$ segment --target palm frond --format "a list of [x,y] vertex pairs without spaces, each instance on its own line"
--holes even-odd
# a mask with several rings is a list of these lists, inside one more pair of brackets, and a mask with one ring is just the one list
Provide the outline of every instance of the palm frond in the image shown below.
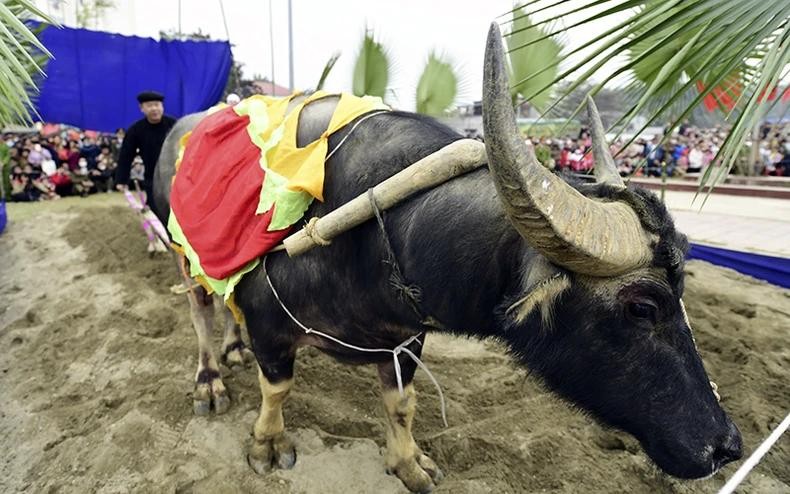
[[353,75],[352,92],[358,96],[368,95],[384,97],[389,80],[390,64],[389,55],[383,45],[375,40],[372,31],[366,30],[354,68]]
[[431,53],[419,80],[416,91],[416,112],[424,114],[438,116],[442,115],[454,104],[458,89],[458,80],[457,71],[450,62],[443,59],[435,53]]
[[[600,34],[592,34],[587,42],[572,48],[569,54],[574,54],[592,46],[587,55],[550,80],[532,90],[530,94],[537,94],[564,79],[575,79],[574,83],[566,86],[544,113],[550,111],[580,85],[594,77],[602,81],[590,87],[589,94],[593,95],[619,76],[630,75],[630,82],[622,92],[632,96],[625,114],[614,126],[625,127],[639,114],[647,116],[646,126],[668,116],[673,128],[704,101],[714,101],[732,127],[715,160],[723,166],[710,168],[700,181],[700,189],[726,176],[751,130],[765,114],[768,106],[761,101],[763,93],[778,85],[789,83],[790,51],[790,3],[784,0],[590,0],[572,10],[560,12],[564,0],[532,0],[527,8],[519,7],[510,11],[515,20],[508,41],[512,53],[526,49],[541,41],[572,30],[582,32],[591,22],[617,15],[615,26]],[[539,32],[538,25],[567,19],[571,13],[578,21],[547,32]],[[530,26],[517,26],[520,17],[533,15],[540,11],[545,19]],[[534,72],[523,79],[515,79],[514,87],[543,76]],[[532,32],[532,39],[516,42],[510,40],[524,32]]]
[[520,81],[511,87],[511,97],[515,105],[519,99],[525,100],[537,108],[541,108],[547,103],[551,96],[551,81],[555,80],[558,70],[562,46],[560,42],[555,39],[545,36],[545,32],[539,28],[533,28],[533,24],[529,16],[524,13],[522,8],[513,11],[514,18],[512,32],[507,38],[509,53],[509,63],[511,74],[511,80]]
[[339,58],[341,54],[340,52],[334,52],[330,57],[326,63],[323,69],[319,80],[316,87],[316,90],[321,90],[323,87],[326,79],[336,63]]
[[52,21],[28,0],[0,0],[0,123],[9,124],[28,124],[32,121],[31,114],[33,108],[31,97],[37,90],[33,75],[44,75],[42,65],[51,55],[24,21],[36,15],[47,22]]

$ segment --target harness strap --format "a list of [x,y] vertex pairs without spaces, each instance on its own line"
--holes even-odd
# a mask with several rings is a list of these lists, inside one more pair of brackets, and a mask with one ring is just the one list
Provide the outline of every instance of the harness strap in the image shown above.
[[418,285],[409,284],[404,277],[385,227],[383,219],[383,215],[378,205],[372,188],[367,190],[367,195],[383,238],[387,252],[387,259],[382,261],[389,266],[391,270],[389,281],[390,285],[396,292],[400,300],[408,304],[415,314],[422,325],[436,329],[443,330],[447,329],[438,320],[431,316],[426,316],[421,307],[422,292]]
[[283,310],[293,322],[307,334],[314,334],[334,342],[344,347],[358,351],[368,353],[388,353],[392,354],[397,383],[400,395],[404,397],[404,388],[402,380],[402,374],[399,359],[399,354],[404,353],[412,359],[421,369],[425,371],[429,378],[437,389],[440,399],[442,416],[445,427],[449,427],[446,417],[446,404],[442,389],[437,380],[426,366],[417,355],[408,348],[411,344],[416,342],[418,345],[422,345],[420,338],[425,333],[421,332],[412,336],[397,346],[393,349],[379,348],[369,348],[361,347],[347,343],[333,336],[314,329],[305,325],[296,318],[286,306],[280,297],[272,282],[266,265],[267,257],[263,257],[263,268],[267,282],[275,298]]

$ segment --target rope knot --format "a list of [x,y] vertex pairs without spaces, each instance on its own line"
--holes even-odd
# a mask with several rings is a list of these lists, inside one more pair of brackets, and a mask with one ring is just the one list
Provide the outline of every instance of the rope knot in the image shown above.
[[322,246],[327,246],[331,244],[331,240],[327,240],[320,235],[317,230],[317,224],[318,218],[316,217],[312,217],[305,226],[304,229],[305,234],[317,245]]

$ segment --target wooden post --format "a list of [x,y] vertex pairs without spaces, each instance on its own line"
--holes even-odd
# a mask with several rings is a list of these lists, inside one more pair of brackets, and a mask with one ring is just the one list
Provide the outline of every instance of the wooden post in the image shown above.
[[756,176],[759,169],[757,164],[761,161],[760,148],[760,132],[761,122],[758,120],[755,124],[752,130],[752,146],[749,155],[748,162],[745,168],[746,176]]
[[[455,177],[476,169],[488,161],[483,142],[469,139],[460,139],[422,159],[372,188],[375,199],[380,210],[386,210],[415,193],[434,187]],[[328,242],[340,234],[372,218],[374,213],[367,194],[364,193],[323,217],[310,220],[309,226],[287,237],[283,243],[288,255],[293,257],[304,253],[323,242]]]

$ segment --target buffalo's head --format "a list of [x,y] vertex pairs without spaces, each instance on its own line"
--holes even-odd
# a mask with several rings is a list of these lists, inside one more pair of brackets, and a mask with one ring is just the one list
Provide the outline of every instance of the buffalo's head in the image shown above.
[[683,304],[683,264],[687,248],[686,237],[676,232],[668,212],[652,193],[625,187],[604,144],[602,126],[592,100],[588,101],[597,184],[574,186],[541,166],[518,132],[512,107],[500,33],[495,23],[489,33],[484,72],[483,116],[489,167],[505,210],[515,229],[540,256],[529,258],[521,294],[508,303],[504,316],[507,338],[514,353],[552,389],[602,421],[634,435],[648,454],[664,471],[681,478],[700,478],[716,472],[722,465],[741,457],[741,434],[719,404],[699,357]]

